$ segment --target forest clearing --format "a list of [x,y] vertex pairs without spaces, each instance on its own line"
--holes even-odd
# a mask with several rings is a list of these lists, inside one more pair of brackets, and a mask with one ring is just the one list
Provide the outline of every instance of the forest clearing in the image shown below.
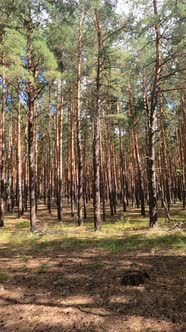
[[[38,212],[38,233],[32,234],[29,230],[29,215],[20,220],[11,215],[7,216],[8,225],[1,234],[0,265],[0,331],[5,332],[73,331],[99,332],[136,331],[162,331],[166,332],[185,331],[185,274],[186,266],[185,251],[186,247],[185,230],[185,217],[178,204],[172,212],[172,221],[167,223],[164,216],[160,218],[160,226],[149,230],[148,223],[148,217],[139,217],[140,213],[139,209],[132,209],[123,217],[108,218],[107,222],[103,224],[101,231],[95,233],[92,222],[93,214],[93,209],[90,208],[90,217],[81,229],[70,215],[70,210],[65,207],[64,218],[64,223],[58,224],[55,212],[49,217],[45,207],[41,206]],[[128,270],[144,270],[149,273],[150,280],[139,286],[125,286],[121,284],[121,277]]]
[[186,274],[185,243],[186,207],[186,41],[186,8],[184,0],[0,0],[0,262],[0,332],[79,331],[94,332],[147,332],[186,332],[186,317],[185,282]]

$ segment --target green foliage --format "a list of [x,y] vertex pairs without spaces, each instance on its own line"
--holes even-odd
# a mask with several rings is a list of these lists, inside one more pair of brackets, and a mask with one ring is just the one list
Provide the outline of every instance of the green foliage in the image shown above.
[[22,64],[22,60],[23,58],[26,54],[26,42],[25,38],[21,33],[14,29],[10,29],[8,27],[5,31],[4,38],[4,42],[1,46],[0,48],[1,52],[3,52],[5,57],[5,61],[13,62],[13,63],[17,62],[17,64]]
[[60,78],[60,74],[57,71],[57,62],[54,56],[53,52],[50,51],[45,40],[39,39],[35,39],[33,42],[33,56],[35,64],[41,72],[44,77],[49,80]]
[[123,113],[120,113],[116,114],[107,114],[106,117],[110,119],[119,120],[127,120],[127,115]]
[[21,77],[26,79],[30,78],[28,72],[25,68],[24,64],[24,60],[26,53],[26,41],[24,35],[14,29],[7,28],[5,31],[4,36],[4,41],[5,42],[0,45],[0,52],[1,54],[4,58],[5,66],[1,65],[0,68],[0,76],[4,72],[9,80],[13,80],[18,78]]
[[179,169],[177,169],[176,172],[176,176],[179,177],[183,176],[183,170]]

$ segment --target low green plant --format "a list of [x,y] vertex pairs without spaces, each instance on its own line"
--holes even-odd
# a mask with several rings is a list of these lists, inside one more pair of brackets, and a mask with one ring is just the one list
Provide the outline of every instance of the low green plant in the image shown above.
[[16,223],[15,227],[18,229],[27,229],[29,226],[29,222],[24,220],[25,221],[21,221],[17,223]]
[[29,261],[30,257],[25,255],[23,256],[21,257],[23,258],[21,258],[24,263],[27,263]]
[[4,269],[0,269],[0,282],[5,282],[10,280],[11,279],[11,275],[6,271]]
[[46,273],[48,269],[49,268],[47,264],[43,263],[45,264],[41,264],[41,265],[34,268],[33,271],[34,273],[39,274]]
[[28,272],[29,270],[29,269],[26,265],[25,263],[24,265],[20,267],[19,271],[24,272]]
[[100,263],[93,263],[92,265],[91,263],[91,268],[94,269],[99,269],[104,267],[104,264]]

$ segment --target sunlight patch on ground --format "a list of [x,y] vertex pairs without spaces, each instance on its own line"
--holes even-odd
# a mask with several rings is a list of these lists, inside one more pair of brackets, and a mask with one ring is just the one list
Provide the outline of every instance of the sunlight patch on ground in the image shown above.
[[80,305],[91,304],[93,303],[93,299],[90,297],[83,297],[81,294],[80,296],[76,296],[68,297],[69,298],[62,301],[65,305],[75,306],[73,305],[77,306]]

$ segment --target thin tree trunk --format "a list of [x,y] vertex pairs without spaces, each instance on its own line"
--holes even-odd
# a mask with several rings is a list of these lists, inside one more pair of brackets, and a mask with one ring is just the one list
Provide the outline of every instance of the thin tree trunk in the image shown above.
[[100,133],[100,175],[101,173],[100,182],[101,193],[102,203],[103,219],[104,222],[106,219],[106,215],[105,198],[105,186],[104,169],[103,159],[103,155],[102,138]]
[[[183,156],[182,160],[183,168],[183,194],[182,192],[183,200],[183,209],[185,209],[186,207],[186,101],[185,90],[183,89],[180,94],[180,105],[182,120],[182,129],[183,147]],[[182,79],[181,81],[181,86],[182,84]]]
[[63,179],[62,175],[63,157],[62,152],[63,134],[63,95],[63,82],[61,81],[61,98],[59,106],[59,185],[58,204],[58,221],[61,222],[63,217],[62,214],[63,203],[62,200],[62,183]]
[[[0,133],[0,227],[4,227],[4,190],[5,162],[5,125],[6,105],[6,78],[4,70],[4,54],[2,57],[2,65],[3,69],[2,80],[2,88],[1,103],[2,101],[1,114]],[[4,35],[2,39],[2,45],[4,42]]]
[[23,213],[22,194],[22,167],[21,148],[21,115],[20,92],[20,84],[18,81],[17,104],[17,174],[18,198],[18,218],[20,218],[21,217]]
[[88,218],[87,217],[87,211],[86,207],[87,201],[87,180],[88,176],[87,171],[88,171],[87,162],[87,155],[88,149],[87,145],[88,137],[88,119],[87,114],[88,112],[87,107],[87,103],[86,106],[85,122],[84,129],[84,142],[83,159],[83,195],[84,213],[84,219]]
[[34,66],[34,70],[33,73],[34,77],[33,94],[34,95],[33,99],[34,99],[33,103],[34,115],[34,147],[35,169],[35,204],[36,212],[37,214],[38,198],[38,149],[37,130],[37,113],[38,95],[37,81],[38,79],[38,70],[36,66]]
[[28,176],[28,165],[27,161],[28,157],[28,143],[27,145],[28,137],[28,119],[26,115],[26,121],[24,137],[24,210],[27,211],[28,209],[28,181],[29,183]]
[[12,129],[13,131],[12,124],[12,108],[10,108],[9,115],[9,138],[8,155],[8,203],[7,210],[8,212],[12,212],[12,203],[11,205],[12,197],[12,179],[13,161],[13,148]]
[[164,197],[166,197],[167,205],[166,204],[168,211],[170,211],[170,207],[171,201],[169,180],[170,178],[170,173],[168,165],[167,150],[166,142],[165,137],[165,123],[163,111],[163,106],[162,97],[161,100],[160,116],[161,114],[160,122],[161,134],[162,158],[162,171],[164,175]]
[[74,217],[74,205],[75,187],[75,163],[74,144],[74,103],[72,89],[71,87],[71,92],[70,111],[70,150],[70,194],[71,212],[71,216]]
[[97,88],[96,105],[94,115],[94,128],[93,151],[93,158],[94,180],[94,228],[95,230],[99,230],[101,226],[100,200],[100,158],[99,154],[100,150],[99,143],[100,145],[100,124],[101,102],[101,88],[102,82],[103,60],[103,56],[102,51],[103,53],[102,32],[101,24],[100,20],[99,13],[96,9],[95,11],[98,45],[98,52],[97,75]]
[[[150,104],[150,108],[148,114],[148,157],[147,155],[148,161],[148,181],[149,203],[149,218],[150,228],[156,225],[158,220],[157,201],[156,183],[155,160],[155,137],[156,113],[157,98],[158,86],[160,75],[161,66],[160,59],[160,31],[159,26],[156,22],[154,27],[155,31],[155,35],[156,39],[155,38],[156,50],[156,63],[155,70],[154,79],[151,96]],[[157,17],[157,0],[153,0],[154,13]]]
[[[34,120],[35,122],[34,113],[34,87],[32,82],[30,81],[27,88],[28,90],[27,94],[28,96],[28,143],[29,165],[29,179],[30,201],[30,230],[33,231],[36,229],[36,197],[35,193],[36,175],[35,157],[34,134]],[[27,23],[27,47],[28,67],[29,71],[32,76],[33,71],[32,58],[32,23],[31,18]]]
[[83,217],[82,213],[83,203],[83,168],[82,153],[81,132],[81,104],[80,106],[81,98],[80,100],[81,94],[81,63],[82,43],[82,29],[83,17],[81,17],[80,22],[78,38],[78,53],[77,74],[77,147],[78,167],[78,224],[80,227],[83,223]]
[[48,211],[50,215],[51,213],[51,185],[52,187],[51,180],[51,109],[50,111],[51,105],[51,87],[49,83],[48,94],[48,129],[47,127],[48,131],[47,135],[48,141],[48,152],[47,169],[48,174],[47,189],[47,199]]

